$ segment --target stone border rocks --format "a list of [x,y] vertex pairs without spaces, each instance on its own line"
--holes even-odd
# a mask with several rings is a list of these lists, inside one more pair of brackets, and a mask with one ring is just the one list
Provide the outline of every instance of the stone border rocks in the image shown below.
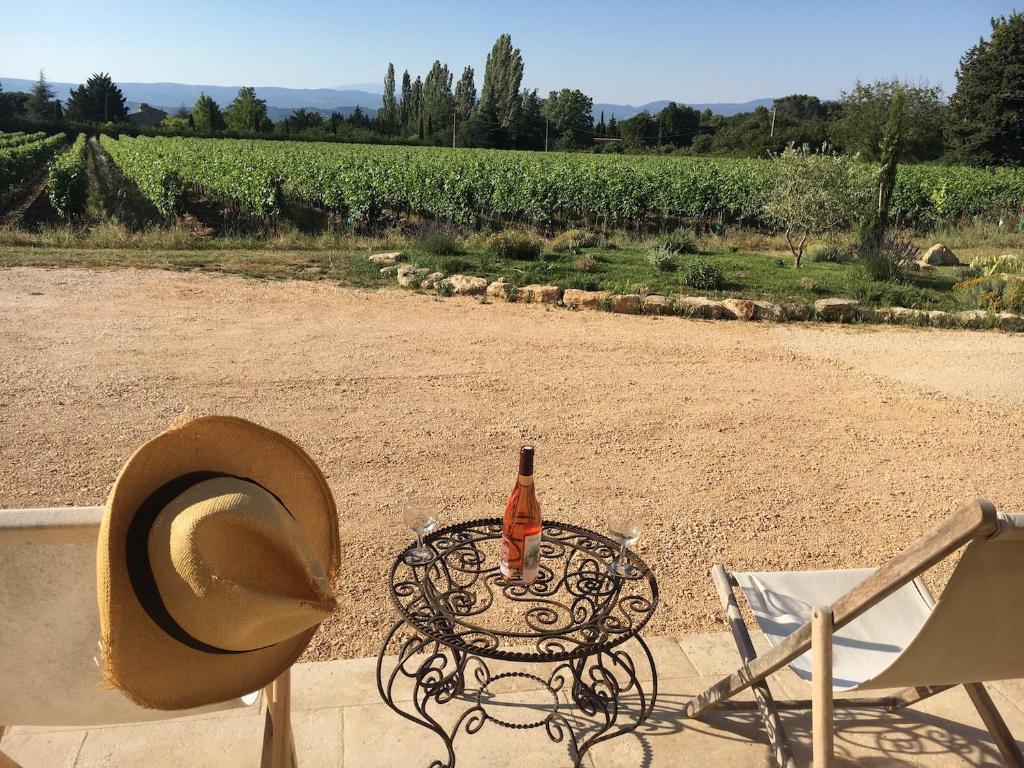
[[732,298],[716,300],[698,296],[666,296],[658,294],[612,294],[607,291],[590,291],[572,288],[563,290],[559,286],[535,284],[519,287],[503,277],[490,283],[483,277],[458,274],[446,277],[440,272],[427,273],[425,269],[397,262],[380,270],[396,274],[400,286],[435,291],[444,296],[485,296],[491,299],[562,306],[575,310],[601,310],[624,314],[655,316],[674,316],[711,320],[720,319],[775,322],[816,320],[824,322],[890,324],[944,328],[993,329],[1024,333],[1024,317],[1012,313],[969,310],[957,312],[931,311],[900,307],[876,308],[862,307],[857,300],[839,297],[820,299],[811,307],[801,303],[775,304],[767,301]]

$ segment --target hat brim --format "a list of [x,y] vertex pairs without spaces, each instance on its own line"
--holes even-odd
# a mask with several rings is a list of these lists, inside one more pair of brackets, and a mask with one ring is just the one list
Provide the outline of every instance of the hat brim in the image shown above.
[[252,479],[278,497],[302,529],[333,583],[340,558],[337,512],[329,487],[318,467],[302,449],[282,435],[239,418],[209,416],[174,426],[139,448],[123,467],[110,493],[99,535],[97,554],[97,591],[105,677],[140,706],[168,710],[185,709],[239,697],[267,686],[299,658],[317,630],[317,626],[275,645],[249,652],[220,654],[196,650],[167,635],[151,618],[135,596],[126,564],[126,535],[136,511],[149,495],[171,480],[195,471],[212,471]]

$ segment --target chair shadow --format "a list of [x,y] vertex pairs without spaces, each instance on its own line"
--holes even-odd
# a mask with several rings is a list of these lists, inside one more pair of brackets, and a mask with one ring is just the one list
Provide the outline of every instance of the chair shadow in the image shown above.
[[[940,764],[989,765],[1000,766],[1004,764],[987,730],[910,708],[897,713],[887,713],[865,708],[837,710],[835,716],[835,765],[842,766],[914,766],[925,756]],[[655,764],[655,751],[660,738],[700,728],[702,738],[769,745],[763,723],[758,712],[711,712],[698,721],[687,720],[684,707],[693,697],[681,694],[659,694],[655,707],[647,722],[635,731],[615,739],[634,739],[642,752],[636,764],[640,768],[653,768],[666,765],[664,755],[676,754],[677,748],[668,743],[661,745],[661,762]],[[801,765],[810,765],[812,760],[810,712],[781,712],[784,728],[795,760]],[[570,705],[567,716],[574,723],[581,744],[598,729]],[[639,709],[639,701],[633,695],[624,695],[620,702],[619,723],[634,721]]]

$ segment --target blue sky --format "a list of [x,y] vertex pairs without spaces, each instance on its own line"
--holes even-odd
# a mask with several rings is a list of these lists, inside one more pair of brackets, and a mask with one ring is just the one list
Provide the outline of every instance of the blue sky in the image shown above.
[[925,78],[952,91],[959,55],[989,29],[989,17],[1012,11],[1012,3],[983,0],[822,0],[639,2],[514,0],[509,2],[438,0],[375,2],[342,0],[267,2],[231,0],[176,0],[170,2],[51,0],[41,3],[6,0],[0,13],[0,76],[32,78],[43,67],[51,80],[79,82],[95,70],[109,71],[116,80],[317,87],[380,81],[389,60],[401,71],[424,73],[438,57],[458,74],[467,63],[477,69],[479,86],[486,54],[498,33],[509,32],[525,58],[524,85],[546,90],[578,86],[598,102],[639,103],[665,98],[691,102],[741,101],[801,92],[833,98],[856,81],[896,76],[914,80]]

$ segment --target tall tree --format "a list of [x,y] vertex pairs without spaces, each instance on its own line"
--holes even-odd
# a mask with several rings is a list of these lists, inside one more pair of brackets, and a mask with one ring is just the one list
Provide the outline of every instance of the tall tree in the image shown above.
[[401,87],[401,96],[399,104],[399,122],[402,134],[408,135],[411,131],[412,113],[413,107],[412,82],[408,70],[404,70]]
[[349,113],[348,121],[351,126],[355,128],[368,128],[370,124],[370,120],[360,105],[356,105],[350,114]]
[[468,119],[476,105],[477,97],[477,92],[474,79],[475,73],[472,67],[466,66],[454,90],[455,111],[458,121],[462,122]]
[[442,64],[439,60],[435,60],[423,83],[423,105],[425,124],[425,132],[429,137],[437,133],[446,136],[445,143],[450,143],[454,105],[452,90],[453,77],[446,64]]
[[394,63],[389,63],[384,80],[384,90],[382,98],[382,105],[378,117],[379,124],[383,133],[390,135],[397,133],[399,125],[399,109],[395,91],[396,87]]
[[267,113],[267,106],[265,101],[257,97],[254,88],[246,86],[239,89],[238,94],[224,112],[224,121],[228,129],[241,132],[261,132],[270,130],[272,126]]
[[319,112],[302,108],[296,110],[286,119],[290,132],[301,132],[310,130],[321,129],[324,125],[324,118]]
[[655,147],[659,142],[661,132],[658,121],[645,110],[632,117],[625,120],[618,124],[618,130],[624,145],[633,148]]
[[941,87],[925,83],[917,84],[901,83],[898,79],[870,84],[858,82],[852,90],[842,94],[841,111],[836,121],[829,126],[829,136],[839,149],[850,154],[858,153],[865,160],[877,161],[880,157],[883,134],[893,95],[897,90],[902,90],[906,102],[907,120],[904,150],[908,161],[924,161],[938,158],[944,150],[943,136],[946,113]]
[[497,113],[493,104],[489,102],[481,102],[470,118],[459,127],[459,142],[461,146],[487,148],[499,148],[506,145],[506,137],[498,119]]
[[503,34],[495,42],[491,52],[487,57],[480,99],[482,103],[488,103],[492,105],[502,127],[506,132],[513,133],[519,116],[520,106],[520,89],[523,73],[523,61],[520,50],[512,47],[511,35]]
[[419,139],[423,139],[425,135],[423,84],[421,79],[418,75],[416,79],[412,84],[410,100],[411,104],[410,115],[410,133],[415,133]]
[[1009,15],[991,19],[992,32],[990,40],[982,39],[963,55],[957,74],[957,87],[950,101],[951,117],[948,130],[955,155],[961,162],[973,165],[1024,165],[1024,13],[1016,12]]
[[515,133],[515,146],[520,149],[539,150],[544,149],[545,129],[544,101],[539,98],[537,89],[523,91],[520,98],[521,104],[520,117]]
[[614,113],[609,118],[607,125],[606,134],[607,138],[619,138],[619,125]]
[[895,186],[898,164],[901,159],[908,120],[908,113],[905,95],[902,88],[897,88],[892,95],[881,145],[881,158],[877,202],[871,201],[861,227],[861,247],[878,247],[882,241],[889,223],[889,209],[892,192]]
[[603,109],[600,113],[600,117],[598,122],[595,128],[595,134],[599,137],[605,138],[607,134],[607,126],[605,122],[605,117]]
[[45,73],[41,69],[38,80],[33,86],[25,103],[25,111],[28,117],[44,120],[59,120],[62,116],[61,103],[55,98],[54,94],[45,77]]
[[590,146],[593,142],[592,99],[576,89],[563,89],[550,92],[544,104],[543,112],[550,125],[550,147],[558,149],[574,149]]
[[127,110],[123,93],[107,73],[96,73],[89,77],[85,84],[71,90],[65,114],[69,120],[98,123],[123,121],[127,116]]
[[700,112],[688,106],[680,106],[674,102],[670,102],[655,117],[659,130],[659,144],[681,147],[689,146],[698,132],[700,123]]
[[204,132],[223,130],[225,126],[224,118],[218,104],[208,95],[201,93],[194,106],[192,112],[193,124],[196,130]]

